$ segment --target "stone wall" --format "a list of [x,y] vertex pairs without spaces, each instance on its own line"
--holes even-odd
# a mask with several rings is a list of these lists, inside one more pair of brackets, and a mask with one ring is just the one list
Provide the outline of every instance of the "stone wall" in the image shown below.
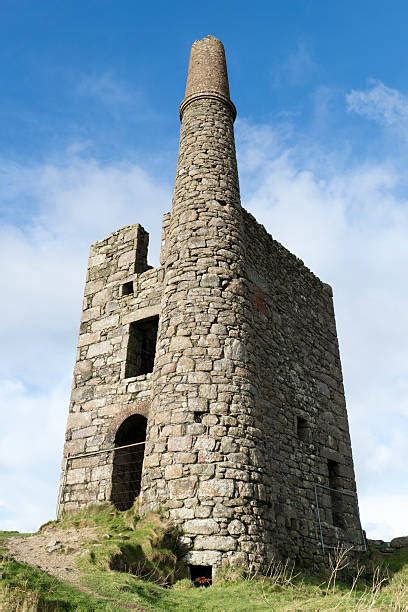
[[[60,509],[64,511],[111,498],[113,453],[104,452],[113,447],[117,430],[128,416],[139,414],[149,417],[139,505],[142,513],[159,507],[183,528],[191,565],[218,567],[224,561],[254,569],[265,569],[272,558],[290,559],[309,565],[322,563],[324,552],[339,542],[359,548],[362,543],[353,466],[331,289],[308,270],[304,264],[277,242],[241,207],[233,128],[236,111],[230,99],[224,52],[221,42],[209,37],[193,45],[186,96],[180,108],[181,123],[180,144],[172,211],[164,217],[160,269],[147,269],[147,233],[138,225],[121,229],[92,247],[91,251],[65,447],[66,467],[62,480]],[[143,330],[160,316],[153,372],[129,378],[129,372],[137,369],[143,353],[152,363],[151,340],[136,354],[129,351]]]
[[[331,288],[320,280],[298,259],[269,235],[253,216],[243,210],[246,291],[252,296],[251,310],[247,314],[246,326],[252,331],[247,357],[251,364],[255,400],[248,435],[253,441],[263,489],[265,535],[270,553],[293,558],[309,564],[321,555],[321,535],[327,546],[336,545],[337,540],[357,546],[363,544],[358,514],[354,473]],[[329,476],[329,466],[336,469],[336,474]],[[322,534],[318,526],[317,510],[319,510]],[[326,488],[331,486],[346,493],[339,493]],[[338,516],[333,516],[333,506],[337,508]]]
[[[71,398],[64,451],[64,466],[67,457],[108,449],[113,446],[115,434],[119,426],[127,416],[137,413],[147,416],[151,391],[151,373],[125,379],[126,356],[129,339],[129,327],[132,322],[159,314],[161,291],[161,271],[147,267],[148,234],[139,224],[120,229],[103,240],[92,245],[90,253]],[[70,459],[63,477],[59,513],[75,509],[87,503],[110,500],[111,486],[112,452]]]
[[408,550],[408,536],[401,536],[393,539],[391,541],[375,540],[368,539],[367,542],[368,547],[368,551],[372,553],[378,552],[388,554],[393,554],[398,552],[402,549]]

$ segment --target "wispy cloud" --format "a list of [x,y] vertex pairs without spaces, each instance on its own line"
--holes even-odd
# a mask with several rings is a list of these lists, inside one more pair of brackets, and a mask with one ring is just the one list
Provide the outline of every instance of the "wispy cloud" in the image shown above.
[[[367,160],[363,163],[337,163],[334,153],[329,159],[314,143],[301,142],[291,137],[284,139],[270,126],[255,126],[242,121],[238,125],[238,144],[242,188],[244,203],[278,240],[303,259],[310,268],[333,287],[352,437],[362,508],[363,523],[377,535],[402,534],[408,530],[406,515],[402,510],[396,514],[392,531],[384,514],[387,500],[397,499],[400,492],[408,488],[406,469],[408,454],[406,435],[408,427],[408,364],[406,358],[406,348],[408,344],[408,287],[406,281],[408,254],[408,197],[404,195],[405,175],[390,158],[381,162]],[[381,510],[368,512],[366,500],[374,492],[382,501]]]
[[272,85],[277,88],[284,86],[301,86],[307,83],[317,71],[317,66],[314,60],[311,52],[308,46],[305,42],[299,42],[294,50],[289,54],[285,60],[275,63],[271,72],[272,78]]
[[379,80],[371,79],[368,81],[369,87],[364,90],[352,90],[346,97],[347,107],[349,112],[353,112],[361,116],[385,126],[401,127],[408,132],[408,96],[397,90],[387,86]]
[[3,503],[0,507],[0,523],[4,528],[32,530],[52,516],[54,512],[64,432],[87,258],[90,243],[103,238],[119,227],[138,221],[152,231],[151,260],[156,265],[159,245],[161,215],[170,205],[170,192],[166,185],[159,185],[142,167],[132,164],[103,165],[94,160],[84,160],[70,157],[59,163],[34,166],[24,166],[1,162],[2,172],[7,179],[0,185],[0,203],[7,201],[17,206],[23,201],[30,201],[28,218],[23,225],[0,224],[0,257],[2,296],[0,307],[0,334],[2,346],[8,348],[0,353],[0,489]]
[[[408,204],[405,175],[393,158],[346,164],[289,128],[290,126],[255,125],[241,120],[237,122],[237,140],[243,202],[279,241],[303,259],[322,279],[333,286],[363,520],[369,535],[387,538],[407,531],[405,512],[397,511],[390,522],[386,516],[387,504],[402,503],[400,491],[408,488],[406,469],[408,454],[406,440],[408,401],[406,347],[408,343],[408,289],[405,276],[408,259]],[[9,297],[0,302],[0,334],[6,350],[0,360],[0,457],[1,524],[8,528],[33,529],[53,515],[84,275],[89,244],[127,223],[140,222],[151,230],[153,263],[157,265],[160,233],[160,214],[170,206],[170,187],[159,182],[138,165],[126,163],[105,164],[70,156],[57,163],[34,166],[13,165],[3,160],[0,166],[4,180],[0,184],[0,201],[9,207],[30,203],[24,221],[0,225],[0,255],[3,295]],[[377,509],[371,503],[375,490]]]
[[119,80],[109,73],[95,74],[84,76],[80,79],[77,88],[77,92],[83,96],[95,98],[108,105],[117,104],[131,104],[138,98],[140,94],[129,87],[128,83]]
[[113,117],[123,122],[125,115],[127,121],[137,122],[143,120],[151,119],[158,116],[157,113],[148,102],[145,92],[133,87],[127,82],[122,80],[107,71],[106,73],[96,73],[84,75],[78,79],[76,86],[76,92],[78,96],[91,100],[93,105],[98,105]]
[[388,541],[395,537],[406,535],[407,531],[408,501],[408,494],[403,492],[392,495],[382,495],[374,494],[360,497],[360,511],[364,519],[364,526],[370,538]]

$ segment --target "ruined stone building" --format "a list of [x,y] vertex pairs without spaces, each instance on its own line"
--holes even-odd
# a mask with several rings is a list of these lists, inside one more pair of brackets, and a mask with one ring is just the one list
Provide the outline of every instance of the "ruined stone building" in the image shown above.
[[161,508],[184,530],[192,573],[197,566],[210,571],[226,561],[260,568],[272,557],[289,558],[304,564],[316,563],[337,541],[359,548],[362,544],[354,473],[331,288],[316,277],[298,258],[281,245],[241,206],[233,128],[236,110],[230,96],[224,50],[221,41],[209,36],[192,45],[185,97],[180,107],[181,132],[172,210],[164,216],[160,268],[154,269],[147,264],[148,233],[138,224],[119,229],[91,247],[67,430],[59,502],[59,514],[98,502],[110,501],[120,510],[129,508],[138,496],[140,512]]

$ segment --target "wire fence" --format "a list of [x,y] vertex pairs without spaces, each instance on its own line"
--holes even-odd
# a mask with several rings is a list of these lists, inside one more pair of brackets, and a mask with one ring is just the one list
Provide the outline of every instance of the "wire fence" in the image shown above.
[[144,443],[129,447],[124,447],[116,448],[113,455],[111,501],[118,510],[125,510],[130,508],[134,502],[135,498],[140,494],[141,486],[141,479],[144,455]]
[[137,442],[131,444],[66,456],[61,482],[57,507],[57,517],[61,515],[61,508],[104,501],[110,501],[119,510],[127,510],[132,506],[141,489],[141,478],[145,446],[145,442]]
[[[66,458],[58,499],[57,516],[60,516],[62,507],[77,507],[101,501],[109,501],[120,511],[130,509],[140,492],[145,446],[145,441],[72,455]],[[336,548],[340,545],[350,546],[359,551],[366,551],[366,542],[358,511],[357,496],[355,492],[342,489],[336,489],[320,484],[315,484],[316,517],[318,537],[323,550]]]
[[361,525],[356,492],[344,489],[335,489],[326,485],[319,484],[315,484],[316,516],[319,536],[322,549],[327,550],[338,549],[339,546],[343,546],[350,547],[356,551],[365,552],[367,548],[365,535]]

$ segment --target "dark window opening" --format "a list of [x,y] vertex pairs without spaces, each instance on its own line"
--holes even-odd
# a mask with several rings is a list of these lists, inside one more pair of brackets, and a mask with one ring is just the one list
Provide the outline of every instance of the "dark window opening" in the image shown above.
[[129,327],[129,335],[125,371],[125,378],[134,377],[140,375],[149,373],[153,371],[157,337],[159,316],[147,319],[131,323]]
[[189,565],[190,575],[192,581],[196,587],[209,587],[212,583],[212,566],[194,565]]
[[[114,452],[112,475],[112,480],[111,501],[117,509],[122,511],[130,508],[139,494],[141,489],[141,480],[145,446],[147,420],[144,416],[135,414],[125,419],[118,429],[115,438],[115,447],[119,447]],[[128,446],[137,443],[135,446]]]
[[301,441],[305,442],[309,441],[309,426],[307,421],[304,417],[297,416],[296,419],[296,432],[298,437]]
[[341,487],[341,481],[339,473],[339,464],[332,460],[328,460],[328,467],[329,481],[332,515],[333,525],[336,527],[344,527],[344,516],[343,510],[342,495],[340,491]]
[[203,417],[206,413],[198,411],[195,411],[194,414],[194,422],[197,423],[201,423]]
[[128,295],[133,294],[133,281],[130,281],[123,284],[122,283],[121,291],[121,295],[124,296]]

